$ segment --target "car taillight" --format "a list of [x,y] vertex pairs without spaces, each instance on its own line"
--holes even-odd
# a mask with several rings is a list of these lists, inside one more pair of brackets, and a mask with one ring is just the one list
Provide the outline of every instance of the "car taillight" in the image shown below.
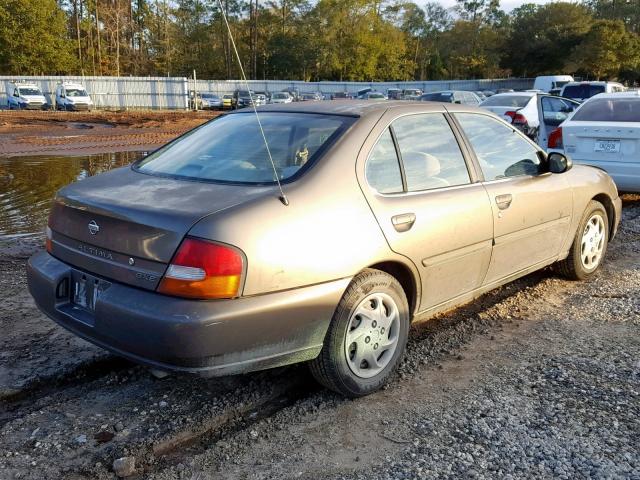
[[562,127],[558,127],[549,134],[548,143],[548,148],[561,149],[563,148]]
[[511,120],[511,124],[525,125],[527,124],[527,120],[525,116],[515,111],[509,111],[505,112],[505,116],[508,116]]
[[47,252],[50,253],[52,252],[52,232],[51,228],[47,225],[45,232],[46,233],[45,246]]
[[193,238],[186,238],[181,244],[158,287],[158,292],[169,295],[198,299],[214,299],[233,298],[238,296],[243,269],[243,257],[237,250],[231,247]]

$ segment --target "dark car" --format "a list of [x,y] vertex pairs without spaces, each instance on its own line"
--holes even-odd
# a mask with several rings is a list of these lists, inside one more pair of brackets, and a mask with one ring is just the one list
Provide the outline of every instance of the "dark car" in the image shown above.
[[481,99],[473,92],[467,91],[460,91],[450,90],[448,91],[442,91],[423,94],[420,98],[421,101],[432,101],[449,103],[462,104],[473,106],[477,106],[481,103]]

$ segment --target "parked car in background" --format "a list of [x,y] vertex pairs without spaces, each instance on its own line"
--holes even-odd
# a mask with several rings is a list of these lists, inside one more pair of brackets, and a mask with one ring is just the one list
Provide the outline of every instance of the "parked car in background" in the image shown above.
[[419,100],[422,94],[423,94],[422,90],[418,89],[404,89],[402,95],[402,99],[405,100]]
[[369,100],[381,101],[382,100],[387,100],[387,98],[383,93],[375,91],[371,91],[365,95],[364,99]]
[[91,111],[93,108],[93,102],[90,96],[87,92],[84,86],[78,83],[69,83],[66,82],[57,84],[55,94],[55,104],[57,110],[76,111],[82,110]]
[[236,90],[234,93],[234,98],[235,108],[239,109],[242,108],[255,105],[258,106],[266,104],[266,98],[262,95],[258,95],[254,93],[256,92],[245,90]]
[[491,90],[483,90],[482,93],[488,98],[496,94],[497,93]]
[[346,92],[336,92],[332,94],[332,99],[335,100],[341,100],[350,99],[352,98],[349,92],[344,91]]
[[488,97],[484,92],[480,91],[475,91],[477,92],[474,92],[478,97],[481,101],[483,101],[487,99]]
[[284,104],[291,103],[293,102],[293,98],[291,96],[288,92],[274,92],[271,96],[269,103],[272,104],[277,104],[281,103]]
[[224,94],[222,97],[223,109],[231,109],[235,107],[234,98],[233,94]]
[[214,93],[210,92],[204,92],[200,94],[200,108],[204,110],[218,110],[223,108],[223,102],[222,98],[218,95]]
[[563,86],[570,82],[574,81],[573,77],[569,75],[550,75],[546,76],[539,76],[535,78],[534,84],[533,88],[540,91],[548,93],[555,94],[559,93]]
[[35,83],[17,82],[12,82],[7,84],[7,96],[8,108],[11,110],[49,110],[51,107],[40,88]]
[[323,100],[323,96],[318,92],[308,92],[304,93],[300,93],[300,101],[319,101]]
[[473,92],[467,91],[448,90],[446,91],[432,92],[424,94],[420,97],[420,101],[432,101],[450,103],[463,104],[473,106],[478,106],[481,102],[480,98]]
[[622,92],[626,90],[622,84],[616,82],[594,81],[587,82],[571,82],[564,85],[561,91],[560,96],[582,102],[589,98],[601,93],[613,93]]
[[398,88],[388,88],[386,94],[388,99],[391,100],[401,100],[402,98],[402,90]]
[[549,135],[549,151],[557,151],[565,153],[574,163],[594,166],[605,170],[612,177],[620,191],[640,193],[640,91],[619,93],[599,94],[585,101],[571,117]]
[[[510,125],[483,110],[455,104],[362,101],[306,103],[260,107],[260,120],[273,155],[271,162],[254,112],[238,111],[220,117],[180,137],[135,164],[72,183],[56,193],[46,231],[46,250],[31,256],[27,268],[28,288],[40,310],[71,332],[114,353],[156,369],[212,376],[246,372],[308,360],[318,382],[351,398],[366,395],[384,387],[401,362],[413,318],[426,319],[527,274],[553,264],[568,278],[583,280],[597,273],[620,221],[621,203],[611,178],[602,170],[572,164],[560,153],[547,154]],[[274,169],[282,186],[274,182]]]
[[498,94],[505,93],[509,93],[514,92],[514,89],[506,88],[499,88],[501,89],[497,89],[496,93]]

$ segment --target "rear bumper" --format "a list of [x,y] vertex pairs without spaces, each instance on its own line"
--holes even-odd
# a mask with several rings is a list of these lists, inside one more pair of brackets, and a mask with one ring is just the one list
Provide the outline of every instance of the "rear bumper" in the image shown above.
[[27,272],[29,290],[39,308],[54,321],[79,336],[120,356],[161,370],[176,371],[212,376],[241,373],[313,359],[320,352],[325,335],[335,309],[350,279],[344,279],[289,291],[231,300],[197,301],[170,297],[117,283],[110,283],[97,300],[94,312],[90,313],[71,303],[68,292],[60,295],[59,285],[65,281],[70,282],[73,268],[45,252],[32,256],[28,263]]
[[574,163],[596,167],[605,171],[609,174],[616,184],[618,191],[622,193],[640,193],[640,157],[637,161],[631,162],[584,160],[574,160]]

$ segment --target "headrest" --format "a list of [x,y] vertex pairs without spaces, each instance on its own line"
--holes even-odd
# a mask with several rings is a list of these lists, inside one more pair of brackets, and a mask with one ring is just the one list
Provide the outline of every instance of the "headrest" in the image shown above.
[[408,170],[419,171],[423,171],[427,177],[434,177],[440,174],[441,168],[439,160],[433,155],[421,152],[412,151],[402,154],[403,161]]

